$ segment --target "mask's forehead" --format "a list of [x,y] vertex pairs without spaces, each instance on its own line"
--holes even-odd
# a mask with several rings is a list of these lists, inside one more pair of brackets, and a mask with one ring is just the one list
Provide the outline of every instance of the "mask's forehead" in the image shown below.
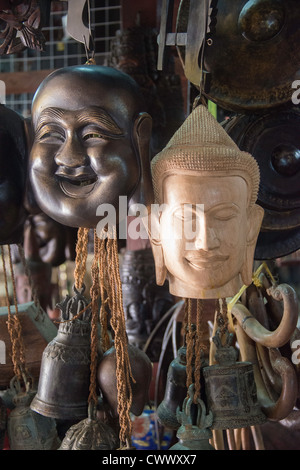
[[76,70],[71,69],[70,71],[60,72],[52,74],[42,83],[35,96],[33,101],[32,112],[34,127],[40,115],[46,108],[57,108],[76,111],[92,107],[98,107],[104,109],[121,128],[126,129],[131,126],[134,119],[138,113],[141,105],[138,92],[132,85],[130,78],[124,75],[120,75],[111,70],[103,72],[102,71]]

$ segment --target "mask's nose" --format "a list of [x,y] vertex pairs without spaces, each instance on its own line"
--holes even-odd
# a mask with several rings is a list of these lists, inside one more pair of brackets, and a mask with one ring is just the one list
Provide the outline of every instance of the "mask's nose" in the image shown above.
[[68,168],[75,168],[87,166],[89,163],[89,158],[86,152],[84,145],[82,144],[77,136],[73,134],[72,136],[67,137],[66,141],[60,148],[56,154],[54,158],[55,162],[58,166],[62,166]]

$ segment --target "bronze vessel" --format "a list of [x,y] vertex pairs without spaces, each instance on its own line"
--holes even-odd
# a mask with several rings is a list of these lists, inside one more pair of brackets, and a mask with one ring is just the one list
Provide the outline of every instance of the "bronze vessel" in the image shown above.
[[264,423],[266,421],[266,417],[263,413],[257,399],[257,392],[252,363],[248,362],[236,362],[237,352],[234,347],[229,344],[232,340],[232,335],[227,332],[226,345],[222,345],[217,331],[213,339],[217,346],[216,358],[217,364],[203,368],[203,372],[205,380],[205,390],[207,405],[213,414],[213,418],[212,429],[226,429],[241,428]]
[[31,405],[33,410],[43,415],[59,419],[68,419],[75,420],[87,417],[90,376],[90,307],[78,318],[72,319],[87,307],[88,302],[82,294],[74,288],[76,295],[72,297],[67,296],[63,303],[58,305],[62,311],[62,316],[57,335],[48,345],[43,353],[40,376],[37,393]]
[[[26,385],[26,389],[24,392],[17,384],[18,391],[14,397],[15,408],[9,413],[7,426],[9,442],[11,450],[54,450],[58,449],[60,442],[57,433],[55,420],[51,418],[43,416],[30,409],[30,404],[36,392],[28,387]],[[18,381],[15,377],[12,381],[12,386],[19,382]]]

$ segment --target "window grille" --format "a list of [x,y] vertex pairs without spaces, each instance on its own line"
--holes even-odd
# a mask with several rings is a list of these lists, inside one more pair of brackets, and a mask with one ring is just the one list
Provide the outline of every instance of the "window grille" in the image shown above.
[[[42,52],[27,49],[23,52],[18,54],[4,55],[0,57],[0,74],[5,72],[7,73],[57,69],[62,67],[83,64],[86,60],[85,46],[69,36],[66,30],[66,22],[68,6],[68,1],[52,1],[49,23],[48,27],[43,27],[42,31],[46,39],[45,50]],[[98,64],[103,64],[110,50],[110,40],[114,37],[117,30],[121,28],[121,11],[120,0],[90,0],[90,9],[91,27],[93,32],[95,47],[95,59]],[[30,114],[30,108],[33,94],[29,93],[23,93],[21,94],[11,94],[6,96],[6,105],[12,109],[20,113],[25,117]]]

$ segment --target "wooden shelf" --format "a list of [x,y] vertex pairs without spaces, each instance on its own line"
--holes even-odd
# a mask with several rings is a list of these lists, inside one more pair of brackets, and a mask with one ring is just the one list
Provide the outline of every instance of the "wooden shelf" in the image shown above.
[[53,71],[48,69],[46,70],[32,71],[22,72],[4,73],[0,73],[0,80],[4,81],[6,88],[6,95],[14,94],[31,93],[35,93],[36,90],[45,77],[49,75]]

